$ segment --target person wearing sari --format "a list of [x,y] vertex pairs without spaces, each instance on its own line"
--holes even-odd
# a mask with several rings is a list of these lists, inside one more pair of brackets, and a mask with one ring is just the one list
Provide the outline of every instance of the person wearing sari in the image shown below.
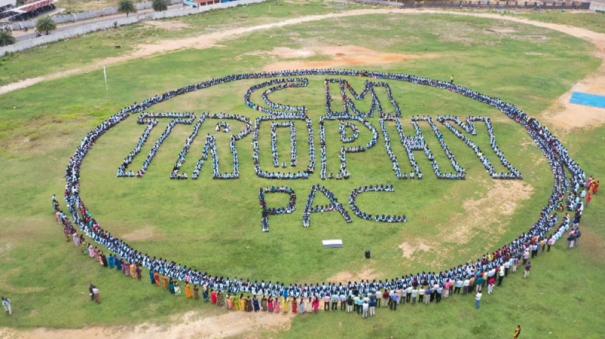
[[115,260],[115,269],[118,271],[122,271],[122,260],[116,257]]
[[261,300],[261,310],[265,312],[267,311],[268,303],[267,304],[267,299],[265,295],[264,294]]
[[180,295],[182,294],[179,282],[178,281],[174,281],[174,294],[176,295]]
[[169,282],[168,288],[169,292],[173,295],[175,294],[174,284],[172,279],[170,279]]
[[111,253],[108,258],[108,266],[110,269],[114,269],[115,267],[115,258]]
[[318,313],[319,311],[320,306],[320,302],[318,298],[319,297],[315,297],[312,302],[312,307],[313,313]]
[[243,294],[240,295],[239,304],[239,310],[242,311],[246,311],[246,299]]
[[282,297],[281,303],[282,303],[281,307],[282,309],[282,313],[287,314],[289,311],[289,304],[290,306],[289,298]]
[[127,277],[131,276],[130,275],[130,267],[129,263],[125,260],[123,260],[122,265],[122,273]]
[[233,311],[233,301],[232,296],[228,295],[226,299],[227,309],[231,311],[232,309]]
[[233,298],[233,310],[235,311],[239,311],[240,309],[240,299],[236,294]]
[[312,310],[312,305],[311,307],[312,301],[311,297],[309,297],[304,301],[305,311],[305,312],[309,312],[309,314]]
[[211,302],[214,306],[215,305],[217,304],[217,293],[214,289],[211,293]]
[[154,282],[156,286],[157,284],[157,287],[161,287],[161,277],[159,273],[157,272],[153,272],[153,284]]
[[281,304],[278,297],[277,296],[274,300],[274,312],[275,314],[279,314],[281,311]]
[[252,305],[254,312],[259,312],[260,310],[260,304],[256,296],[253,296],[252,301]]
[[203,289],[203,299],[205,303],[209,302],[209,291],[207,286],[204,286]]
[[137,279],[137,274],[136,263],[135,265],[134,263],[130,265],[129,269],[130,271],[130,275],[133,279]]
[[193,298],[193,294],[191,286],[191,284],[187,283],[185,283],[185,295],[186,299],[191,299]]
[[137,280],[141,280],[142,276],[142,270],[140,265],[138,264],[135,265],[135,270],[136,278]]
[[150,270],[149,273],[149,280],[151,285],[154,285],[155,283],[155,272],[152,270]]
[[199,300],[199,287],[196,285],[194,285],[193,288],[193,296],[194,300]]
[[244,302],[244,311],[247,312],[251,312],[252,310],[252,304],[250,298],[247,296],[245,296],[243,300]]
[[108,266],[107,261],[105,256],[101,251],[98,257],[99,263],[99,264],[104,267],[106,267]]
[[301,299],[299,305],[299,310],[301,315],[305,313],[305,303],[304,298],[301,297]]
[[268,312],[273,313],[274,309],[274,302],[272,297],[269,297],[267,301],[267,308]]
[[298,303],[296,297],[293,297],[292,300],[291,309],[293,314],[297,314],[298,312]]
[[170,280],[169,278],[165,276],[161,276],[161,280],[162,288],[167,289],[169,289],[170,283],[171,278]]
[[223,293],[219,291],[217,295],[217,306],[222,307],[225,305],[225,297]]

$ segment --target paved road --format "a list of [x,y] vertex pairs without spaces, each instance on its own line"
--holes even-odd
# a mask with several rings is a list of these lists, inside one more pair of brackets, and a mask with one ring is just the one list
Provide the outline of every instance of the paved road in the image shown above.
[[[61,24],[57,25],[57,29],[54,31],[58,32],[80,26],[84,26],[93,23],[101,22],[110,21],[114,20],[118,18],[123,18],[127,15],[119,13],[119,14],[99,17],[80,21]],[[26,31],[13,31],[13,36],[19,41],[35,38],[37,34],[34,29],[30,29]],[[130,14],[130,16],[140,16],[152,13],[155,11],[151,8],[149,9],[141,10],[136,13]],[[167,7],[170,9],[174,9],[184,7],[180,4]]]

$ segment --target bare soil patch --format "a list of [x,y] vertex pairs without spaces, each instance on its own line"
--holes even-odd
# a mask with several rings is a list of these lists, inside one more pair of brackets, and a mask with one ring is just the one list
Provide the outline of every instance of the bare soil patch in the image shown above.
[[413,242],[413,243],[405,241],[399,245],[399,249],[400,248],[402,252],[402,256],[407,259],[411,259],[416,253],[421,252],[426,252],[431,250],[432,248],[433,247],[427,244],[422,241]]
[[402,252],[402,257],[409,259],[420,252],[429,252],[446,243],[461,245],[468,244],[472,239],[474,233],[485,232],[493,236],[497,240],[499,235],[505,232],[505,228],[502,227],[514,213],[517,207],[532,196],[534,190],[532,186],[521,181],[496,181],[494,185],[490,188],[485,196],[477,199],[469,199],[463,202],[464,211],[452,217],[448,224],[439,226],[440,231],[436,238],[432,236],[428,238],[418,237],[406,241],[399,245]]
[[306,47],[294,50],[287,48],[277,48],[265,54],[282,59],[287,59],[298,58],[302,59],[317,56],[330,58],[327,60],[303,60],[279,61],[268,65],[263,68],[266,71],[287,70],[311,68],[330,68],[369,65],[378,65],[396,63],[400,63],[414,60],[439,57],[439,55],[433,54],[421,54],[417,55],[411,54],[387,53],[372,50],[361,46],[346,45],[344,46],[320,46]]

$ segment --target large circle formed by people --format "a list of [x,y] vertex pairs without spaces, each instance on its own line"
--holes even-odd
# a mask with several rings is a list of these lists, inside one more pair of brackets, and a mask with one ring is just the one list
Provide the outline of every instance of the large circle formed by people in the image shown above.
[[[115,237],[101,227],[98,222],[94,227],[84,222],[84,218],[81,214],[82,207],[86,206],[86,210],[90,211],[80,197],[80,168],[86,156],[96,142],[105,132],[119,124],[131,115],[142,113],[151,107],[181,95],[240,80],[271,79],[298,76],[342,76],[381,80],[398,81],[446,90],[493,107],[524,127],[546,158],[552,170],[554,177],[553,191],[537,220],[527,231],[503,247],[516,245],[535,235],[546,235],[553,225],[548,225],[547,218],[557,207],[574,185],[584,182],[585,174],[578,164],[570,157],[567,150],[555,136],[542,124],[513,105],[497,98],[488,96],[450,82],[434,80],[423,77],[399,73],[385,73],[360,70],[312,69],[308,70],[253,73],[231,75],[202,82],[188,86],[153,97],[127,107],[108,119],[86,135],[70,160],[66,172],[66,187],[65,198],[73,220],[83,232],[110,251],[131,262],[138,262],[147,269],[160,270],[168,277],[182,281],[186,279],[194,284],[215,286],[218,279],[225,282],[228,278],[219,275],[211,275],[206,272],[197,271],[187,268],[186,263],[173,263],[168,259],[154,259],[153,255],[144,254],[133,248],[124,241]],[[293,282],[289,286],[302,286]],[[231,285],[238,280],[230,279]],[[229,288],[224,284],[220,284],[225,289]],[[565,173],[572,173],[569,178]],[[478,258],[476,262],[480,262],[482,258]],[[253,279],[258,277],[247,277]]]

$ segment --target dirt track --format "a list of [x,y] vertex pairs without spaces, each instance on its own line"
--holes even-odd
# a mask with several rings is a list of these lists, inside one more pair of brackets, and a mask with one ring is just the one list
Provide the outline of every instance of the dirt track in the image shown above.
[[[90,65],[21,81],[0,87],[0,95],[28,87],[43,82],[67,77],[101,69],[105,65],[111,65],[190,48],[206,49],[226,40],[234,39],[248,33],[327,19],[375,14],[442,14],[463,15],[483,18],[503,20],[555,30],[590,42],[597,47],[597,55],[601,60],[605,61],[605,35],[580,28],[558,24],[547,23],[518,18],[485,13],[471,13],[440,10],[390,9],[365,9],[348,11],[340,13],[308,16],[285,20],[269,24],[239,28],[193,37],[162,42],[150,45],[142,45],[135,51],[127,55],[105,59]],[[292,317],[266,314],[230,313],[202,318],[196,312],[190,312],[163,326],[148,323],[127,327],[122,326],[110,327],[92,327],[84,329],[57,330],[44,328],[25,331],[17,331],[10,329],[0,329],[0,337],[33,338],[121,338],[144,337],[148,338],[185,337],[218,337],[245,336],[261,329],[270,330],[278,330],[288,328]],[[546,112],[542,118],[559,129],[580,128],[605,124],[605,115],[602,110],[568,104],[570,92],[560,98],[557,104]],[[580,90],[605,95],[605,62],[603,62],[597,71],[574,86],[573,90]]]

